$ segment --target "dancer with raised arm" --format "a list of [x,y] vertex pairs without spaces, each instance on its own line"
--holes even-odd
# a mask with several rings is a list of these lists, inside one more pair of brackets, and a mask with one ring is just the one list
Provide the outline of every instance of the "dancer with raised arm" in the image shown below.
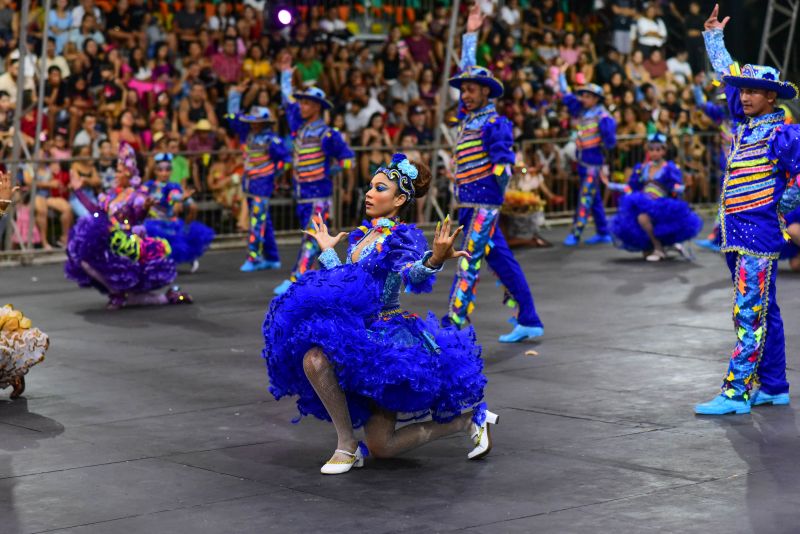
[[751,406],[789,403],[789,384],[786,377],[785,343],[782,320],[776,298],[777,261],[786,242],[783,215],[798,206],[800,194],[797,181],[800,170],[800,129],[795,125],[784,125],[785,113],[776,104],[776,99],[796,99],[799,91],[794,84],[780,81],[780,74],[775,68],[759,65],[746,65],[740,69],[726,50],[722,33],[731,17],[718,21],[718,4],[705,24],[704,38],[708,55],[714,69],[722,75],[730,111],[735,125],[733,145],[728,158],[719,207],[721,250],[725,255],[734,282],[734,305],[733,318],[737,341],[722,383],[722,393],[709,401],[695,406],[696,414],[713,415],[750,412]]
[[[395,154],[390,164],[377,170],[365,195],[366,214],[372,220],[350,234],[346,264],[342,265],[333,247],[348,236],[345,232],[332,237],[321,217],[312,222],[313,231],[307,235],[320,246],[323,270],[309,272],[272,302],[263,326],[270,390],[275,397],[296,396],[300,414],[332,421],[337,433],[336,451],[322,469],[322,474],[340,474],[362,465],[367,450],[375,457],[391,457],[454,432],[467,431],[472,439],[468,459],[480,459],[490,452],[491,440],[488,424],[497,423],[497,416],[487,410],[482,400],[486,381],[473,330],[441,327],[433,313],[424,319],[400,308],[399,296],[403,286],[407,292],[429,292],[445,261],[470,259],[466,251],[456,251],[453,245],[462,227],[452,232],[449,219],[438,225],[430,249],[421,230],[404,222],[415,215],[415,199],[425,196],[430,184],[430,173],[424,165],[409,161],[403,154]],[[353,429],[364,426],[367,447],[359,446]],[[428,415],[433,421],[412,423],[398,429],[397,422],[418,421]]]
[[449,311],[443,322],[461,327],[466,324],[474,308],[481,267],[484,258],[505,288],[505,304],[518,309],[513,330],[499,338],[500,342],[518,342],[543,336],[543,325],[536,311],[533,297],[524,274],[497,224],[515,156],[511,123],[507,118],[500,116],[491,100],[503,96],[503,83],[496,79],[489,70],[475,65],[478,33],[485,17],[476,3],[470,11],[462,46],[461,73],[450,80],[450,85],[460,90],[462,113],[454,153],[456,198],[459,208],[459,222],[465,229],[463,247],[472,256],[458,261],[456,276],[451,290]]
[[332,177],[336,167],[347,170],[348,182],[341,193],[345,197],[352,195],[354,188],[354,176],[349,170],[353,166],[355,155],[338,131],[325,123],[323,112],[333,106],[320,88],[310,87],[301,92],[293,92],[291,58],[288,53],[283,53],[276,66],[280,71],[283,102],[294,142],[293,155],[293,192],[297,205],[297,214],[301,224],[307,233],[302,239],[299,254],[289,279],[283,281],[275,290],[275,294],[281,294],[307,271],[313,267],[321,251],[311,235],[315,232],[312,222],[315,216],[327,222],[331,213],[334,183]]
[[242,148],[245,154],[244,171],[242,189],[246,196],[249,215],[248,257],[239,269],[243,272],[252,272],[261,270],[276,269],[281,267],[280,259],[269,210],[269,202],[274,190],[275,178],[281,174],[286,164],[291,162],[291,153],[286,145],[273,129],[275,121],[268,107],[253,106],[248,113],[241,113],[240,106],[243,88],[235,85],[228,93],[228,115],[230,121],[243,139]]

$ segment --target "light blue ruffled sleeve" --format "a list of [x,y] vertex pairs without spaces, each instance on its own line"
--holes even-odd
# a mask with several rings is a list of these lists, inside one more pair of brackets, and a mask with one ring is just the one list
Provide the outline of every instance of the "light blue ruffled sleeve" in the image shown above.
[[473,33],[465,33],[462,37],[461,66],[462,71],[468,68],[476,65],[478,35],[476,31]]
[[329,269],[337,267],[343,265],[335,250],[331,248],[326,250],[322,252],[318,258],[318,260],[324,269]]
[[715,71],[720,74],[730,74],[729,68],[734,62],[724,44],[723,31],[718,29],[703,32],[706,49],[709,59]]
[[406,293],[412,292],[417,293],[428,292],[432,290],[433,283],[435,282],[435,275],[443,270],[443,265],[435,269],[428,268],[425,263],[432,255],[432,251],[426,251],[422,258],[408,265],[400,272],[404,283]]

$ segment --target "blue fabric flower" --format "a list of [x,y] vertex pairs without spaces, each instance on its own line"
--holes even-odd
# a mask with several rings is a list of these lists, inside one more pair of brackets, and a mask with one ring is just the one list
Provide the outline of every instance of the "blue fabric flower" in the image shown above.
[[415,180],[418,176],[418,170],[408,159],[404,159],[404,160],[398,163],[397,167],[401,172],[412,180]]

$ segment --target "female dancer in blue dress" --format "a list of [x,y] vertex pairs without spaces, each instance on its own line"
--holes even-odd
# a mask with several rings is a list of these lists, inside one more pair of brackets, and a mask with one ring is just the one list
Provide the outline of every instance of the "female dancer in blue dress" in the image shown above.
[[[391,163],[375,172],[365,198],[366,214],[373,220],[350,234],[346,265],[342,265],[333,247],[349,234],[329,235],[327,226],[319,218],[314,221],[314,233],[309,233],[321,249],[322,271],[309,271],[271,304],[263,328],[271,394],[278,398],[295,394],[300,414],[332,421],[338,436],[336,451],[322,469],[322,474],[340,474],[362,465],[366,451],[377,457],[391,457],[443,436],[462,431],[470,431],[473,447],[467,458],[480,459],[492,448],[488,424],[497,423],[497,415],[487,411],[482,399],[485,382],[480,354],[472,326],[462,332],[454,327],[440,327],[433,313],[426,320],[401,309],[398,301],[402,285],[409,292],[431,292],[435,275],[449,259],[470,257],[466,251],[454,251],[453,243],[463,228],[459,227],[451,235],[449,218],[438,225],[431,251],[421,231],[401,221],[414,213],[414,199],[424,196],[430,184],[430,173],[423,165],[410,162],[403,154],[395,154]],[[353,428],[365,428],[366,447],[356,441]],[[418,422],[396,429],[398,421],[418,420],[429,415],[434,421]]]
[[648,136],[648,162],[636,165],[627,184],[612,184],[605,175],[601,178],[609,189],[627,193],[620,200],[618,213],[611,222],[611,231],[618,247],[634,252],[643,252],[647,261],[657,262],[666,259],[665,247],[674,246],[683,253],[680,244],[696,236],[702,228],[702,220],[680,196],[684,190],[681,171],[671,160],[665,160],[667,138],[663,133],[656,132]]
[[115,186],[100,197],[99,205],[83,194],[79,187],[74,187],[74,194],[92,214],[79,220],[70,233],[65,270],[66,277],[84,287],[94,287],[109,297],[108,310],[128,306],[191,303],[191,298],[176,286],[169,288],[164,295],[154,291],[170,284],[177,275],[176,264],[170,257],[170,247],[166,240],[148,236],[143,225],[153,201],[141,184],[134,149],[124,142],[120,147]]
[[148,236],[155,238],[163,238],[169,243],[171,250],[170,258],[176,263],[192,263],[191,272],[196,272],[199,267],[199,259],[209,247],[215,236],[214,231],[206,225],[197,221],[185,222],[179,218],[182,212],[183,202],[186,197],[191,196],[191,192],[187,195],[180,184],[169,181],[172,170],[173,155],[169,153],[158,153],[154,156],[156,179],[146,182],[145,186],[154,203],[150,213],[156,217],[145,220],[145,227]]

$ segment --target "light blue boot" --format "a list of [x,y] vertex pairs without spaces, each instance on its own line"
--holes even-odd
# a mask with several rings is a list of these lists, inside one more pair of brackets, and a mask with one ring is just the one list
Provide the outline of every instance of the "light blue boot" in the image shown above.
[[569,234],[565,239],[563,242],[563,245],[569,247],[573,247],[578,245],[579,243],[579,238],[578,238],[573,234]]
[[291,281],[287,279],[282,282],[274,289],[274,294],[279,296],[283,294],[291,287],[292,283]]
[[504,343],[516,343],[528,339],[533,339],[543,336],[544,330],[542,327],[529,326],[525,326],[517,324],[512,331],[508,334],[503,335],[499,337],[499,342]]
[[586,245],[607,244],[613,242],[612,237],[608,234],[596,234],[596,235],[586,240],[585,243]]
[[777,405],[790,405],[790,398],[789,393],[771,394],[767,393],[762,390],[759,390],[751,397],[750,402],[751,406],[755,406],[768,404]]
[[720,252],[720,246],[713,241],[708,239],[698,239],[693,242],[698,246],[710,250],[714,252]]
[[240,270],[242,272],[254,272],[259,270],[259,265],[262,260],[252,261],[248,259],[241,265]]
[[723,394],[721,394],[707,402],[695,405],[695,413],[701,415],[722,415],[734,413],[739,414],[746,414],[750,413],[750,403],[744,400],[731,399]]
[[259,263],[259,270],[275,270],[281,268],[281,261],[276,261],[264,260]]

